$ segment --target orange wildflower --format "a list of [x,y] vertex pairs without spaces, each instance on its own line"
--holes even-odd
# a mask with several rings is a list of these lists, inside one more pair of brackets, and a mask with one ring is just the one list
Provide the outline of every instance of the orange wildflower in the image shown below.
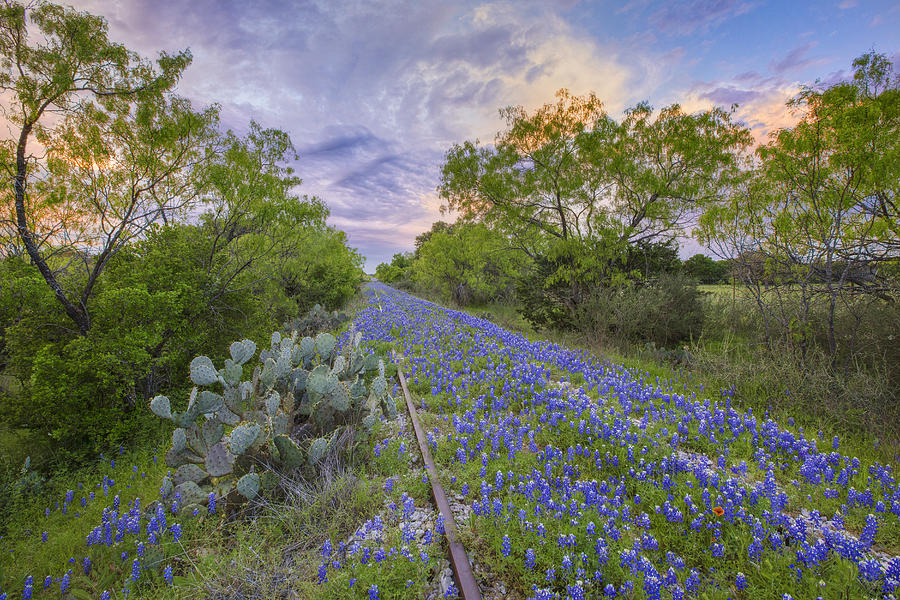
[[718,516],[722,516],[723,515],[725,511],[724,510],[721,506],[717,506],[713,508],[713,512]]

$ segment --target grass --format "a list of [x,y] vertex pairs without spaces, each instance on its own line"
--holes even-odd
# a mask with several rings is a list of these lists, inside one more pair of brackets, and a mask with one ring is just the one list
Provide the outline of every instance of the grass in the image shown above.
[[[160,457],[145,450],[107,459],[69,474],[56,476],[44,494],[21,506],[6,535],[0,542],[0,584],[3,590],[20,589],[27,575],[35,576],[35,589],[40,589],[39,579],[49,576],[58,581],[68,569],[72,570],[71,587],[96,596],[131,565],[122,560],[122,551],[132,558],[136,549],[132,539],[125,538],[114,548],[93,546],[85,551],[85,538],[102,520],[103,511],[112,505],[116,497],[123,510],[137,498],[144,500],[158,496],[159,484],[166,470]],[[85,556],[95,565],[87,575],[83,573]],[[99,571],[109,565],[113,566],[102,576],[98,576]],[[72,500],[67,507],[65,500],[70,489]],[[171,546],[164,546],[164,552],[174,551]],[[59,593],[59,585],[56,581],[52,587]]]

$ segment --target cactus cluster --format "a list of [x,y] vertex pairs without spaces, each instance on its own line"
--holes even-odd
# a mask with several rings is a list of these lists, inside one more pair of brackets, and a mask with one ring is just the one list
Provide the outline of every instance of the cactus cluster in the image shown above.
[[336,311],[328,312],[321,305],[317,304],[304,316],[297,318],[290,322],[285,324],[285,329],[289,331],[296,331],[300,335],[311,335],[320,331],[334,330],[351,319],[346,313]]
[[165,499],[178,494],[185,510],[206,503],[210,494],[238,502],[254,498],[267,483],[275,480],[269,472],[256,472],[259,465],[273,465],[285,470],[314,469],[337,442],[341,430],[348,425],[361,425],[368,431],[381,418],[396,419],[396,405],[389,393],[382,360],[376,354],[366,353],[360,346],[361,335],[351,329],[349,342],[338,353],[335,336],[327,333],[301,338],[296,331],[289,337],[273,332],[270,349],[260,351],[259,362],[249,381],[243,380],[244,366],[256,353],[256,344],[248,339],[230,345],[230,357],[221,369],[216,369],[210,357],[198,356],[190,363],[190,378],[194,385],[185,411],[175,413],[167,396],[156,396],[150,402],[150,410],[159,417],[170,420],[175,424],[171,447],[165,457],[167,465],[176,470],[164,479],[161,490]]

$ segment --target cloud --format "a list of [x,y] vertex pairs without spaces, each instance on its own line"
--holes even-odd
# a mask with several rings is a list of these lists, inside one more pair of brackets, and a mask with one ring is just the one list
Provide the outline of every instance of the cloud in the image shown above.
[[664,2],[663,6],[650,15],[650,23],[658,30],[675,35],[688,35],[698,32],[704,33],[730,19],[750,12],[756,4],[740,0],[680,0],[682,1]]
[[594,90],[610,113],[618,117],[626,106],[649,97],[663,105],[677,100],[687,107],[740,104],[740,113],[759,133],[787,123],[783,104],[797,89],[788,76],[811,63],[811,44],[797,47],[765,69],[765,61],[750,61],[739,76],[686,85],[683,78],[716,47],[702,36],[722,24],[754,10],[757,0],[686,0],[664,3],[636,0],[598,16],[575,0],[466,0],[457,3],[438,0],[292,0],[256,2],[234,0],[72,0],[78,7],[108,18],[111,38],[146,56],[189,47],[194,57],[178,88],[198,106],[220,102],[223,127],[244,133],[250,120],[289,132],[301,158],[294,166],[304,183],[297,192],[320,196],[331,207],[331,223],[347,231],[349,240],[373,261],[385,249],[412,249],[413,237],[441,217],[435,190],[444,153],[454,143],[476,138],[489,143],[503,126],[497,108],[518,104],[530,111],[553,100],[555,90],[565,87],[578,96]]
[[809,51],[817,45],[816,41],[808,43],[795,47],[786,55],[779,60],[774,60],[769,63],[769,68],[773,73],[780,74],[791,71],[798,70],[817,63],[819,61],[806,56]]
[[295,167],[304,184],[298,192],[321,196],[332,210],[331,222],[347,230],[350,242],[366,252],[375,242],[411,247],[415,233],[407,223],[423,229],[440,216],[433,198],[443,154],[451,144],[476,137],[489,143],[502,126],[497,109],[511,104],[532,109],[553,99],[554,90],[565,86],[578,95],[594,90],[615,110],[625,103],[632,74],[613,49],[573,26],[559,16],[574,8],[578,1],[538,2],[445,3],[438,0],[386,0],[354,3],[308,0],[257,3],[234,0],[198,0],[188,3],[172,0],[76,0],[79,7],[108,18],[112,37],[147,56],[190,46],[194,59],[178,89],[199,104],[220,102],[223,125],[244,132],[251,117],[265,126],[282,128],[290,134],[301,158]]
[[759,98],[761,93],[755,90],[751,90],[741,89],[733,85],[726,85],[702,92],[702,97],[708,99],[717,105],[728,106],[733,104],[744,105]]
[[685,99],[682,106],[689,111],[703,110],[715,106],[721,106],[727,109],[733,104],[738,104],[734,117],[749,127],[757,143],[766,143],[769,135],[781,128],[790,127],[796,123],[797,117],[786,105],[787,101],[799,92],[800,84],[780,77],[765,77],[756,73],[744,72],[726,81],[697,82],[682,94]]

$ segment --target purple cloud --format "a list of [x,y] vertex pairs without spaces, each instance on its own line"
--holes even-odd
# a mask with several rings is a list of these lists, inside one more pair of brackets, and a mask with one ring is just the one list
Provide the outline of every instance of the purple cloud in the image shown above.
[[733,104],[743,105],[759,98],[761,94],[757,91],[742,89],[731,86],[721,86],[702,93],[701,97],[705,98],[713,102],[717,105],[727,107]]
[[806,56],[809,51],[818,44],[814,42],[809,42],[791,50],[788,54],[779,60],[774,60],[769,63],[769,68],[773,73],[780,74],[801,69],[808,66],[815,64],[818,60]]
[[752,3],[741,0],[683,0],[679,1],[667,2],[650,16],[650,22],[656,29],[677,35],[689,35],[697,31],[704,33],[725,21],[748,12],[756,5]]
[[[757,0],[682,0],[668,3],[633,0],[619,10],[597,10],[576,0],[466,0],[459,2],[424,0],[353,2],[338,0],[293,0],[254,2],[239,0],[65,0],[110,20],[110,37],[151,58],[159,52],[190,48],[195,58],[178,87],[197,107],[220,102],[223,127],[245,132],[250,119],[289,132],[298,150],[297,174],[304,179],[297,193],[321,196],[331,208],[331,223],[347,231],[350,242],[369,257],[368,269],[400,249],[411,249],[414,236],[440,216],[435,192],[444,153],[451,144],[476,137],[488,143],[503,126],[496,109],[512,104],[534,108],[553,99],[554,90],[565,86],[577,95],[596,90],[612,115],[646,97],[661,106],[675,101],[765,107],[751,119],[758,128],[766,127],[776,99],[787,93],[786,75],[811,64],[806,45],[790,50],[782,43],[773,45],[786,55],[768,65],[771,76],[765,76],[768,59],[751,59],[764,32],[749,30],[745,40],[727,40],[728,48],[745,43],[750,58],[731,79],[710,57],[723,47],[704,34],[725,22],[754,10]],[[850,66],[848,57],[829,63],[829,71]],[[684,90],[684,81],[713,80]]]

